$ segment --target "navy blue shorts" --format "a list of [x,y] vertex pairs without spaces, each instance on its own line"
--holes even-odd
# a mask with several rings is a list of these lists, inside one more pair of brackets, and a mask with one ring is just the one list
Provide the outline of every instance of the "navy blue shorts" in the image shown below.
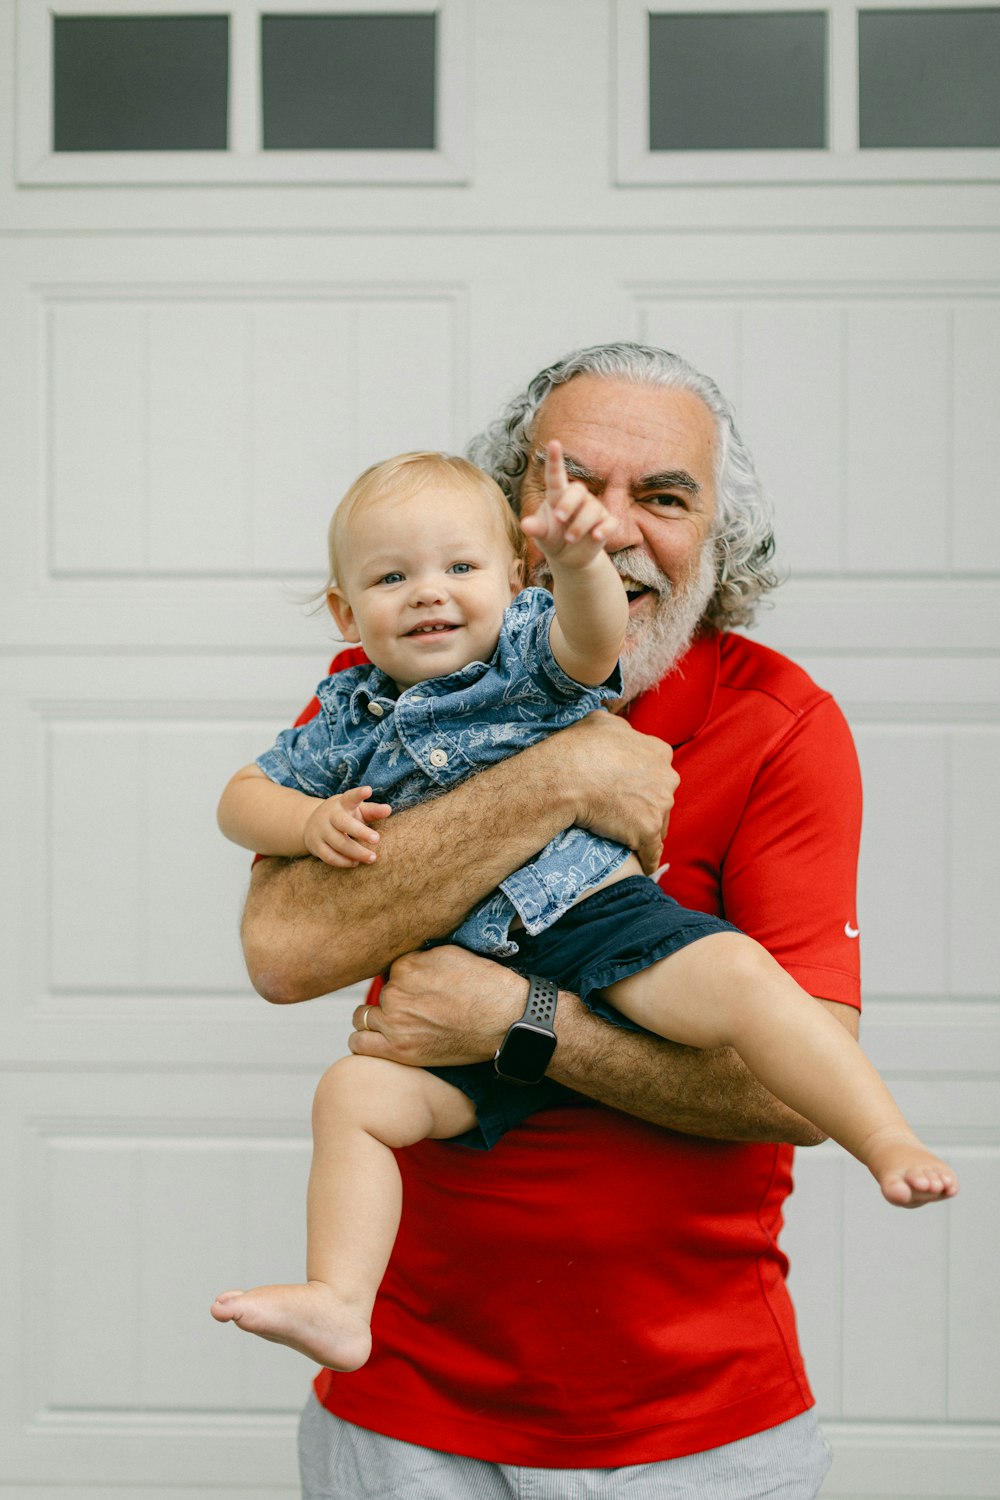
[[[501,962],[520,973],[553,979],[560,988],[579,995],[589,1010],[615,1026],[635,1031],[645,1030],[617,1011],[603,998],[602,990],[708,935],[739,930],[720,918],[683,908],[648,877],[635,875],[604,888],[576,904],[554,924],[535,937],[522,930],[511,935],[520,947],[517,954]],[[489,1150],[508,1129],[542,1108],[577,1097],[570,1090],[545,1077],[538,1084],[523,1086],[499,1080],[491,1062],[458,1067],[433,1068],[429,1070],[463,1091],[476,1105],[478,1127],[456,1138],[457,1143]]]

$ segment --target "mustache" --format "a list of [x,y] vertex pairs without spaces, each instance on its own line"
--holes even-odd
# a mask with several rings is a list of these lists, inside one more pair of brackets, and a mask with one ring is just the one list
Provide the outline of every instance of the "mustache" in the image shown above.
[[[609,554],[612,563],[622,579],[649,589],[664,599],[673,594],[673,587],[667,575],[639,548],[629,547]],[[534,582],[543,587],[551,586],[552,573],[543,561],[535,571]]]
[[611,560],[620,577],[652,590],[662,597],[668,597],[673,590],[669,579],[647,554],[638,548],[630,547],[611,554]]

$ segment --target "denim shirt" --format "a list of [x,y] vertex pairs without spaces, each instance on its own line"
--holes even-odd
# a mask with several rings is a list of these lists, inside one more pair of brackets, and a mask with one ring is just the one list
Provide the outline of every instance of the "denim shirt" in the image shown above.
[[[448,790],[479,770],[500,761],[581,718],[623,693],[619,667],[600,687],[585,687],[564,674],[552,655],[548,636],[555,610],[550,592],[530,587],[519,594],[505,612],[497,648],[489,663],[474,662],[448,675],[426,680],[398,694],[394,682],[374,664],[349,668],[324,680],[317,690],[321,711],[305,725],[281,732],[274,746],[255,762],[271,780],[322,799],[361,785],[372,785],[374,800],[388,801],[397,812]],[[532,936],[544,930],[623,862],[629,850],[574,826],[557,835],[531,862],[510,875],[468,915],[451,939],[486,956],[511,956],[519,950],[509,931],[515,912]]]

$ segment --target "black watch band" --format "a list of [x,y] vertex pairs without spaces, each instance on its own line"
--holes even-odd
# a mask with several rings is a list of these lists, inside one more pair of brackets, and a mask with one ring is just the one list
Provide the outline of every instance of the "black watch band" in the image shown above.
[[528,975],[529,988],[526,1006],[522,1017],[509,1028],[494,1058],[494,1068],[498,1077],[508,1082],[526,1085],[540,1082],[555,1050],[556,1040],[553,1024],[558,997],[558,987],[553,980]]

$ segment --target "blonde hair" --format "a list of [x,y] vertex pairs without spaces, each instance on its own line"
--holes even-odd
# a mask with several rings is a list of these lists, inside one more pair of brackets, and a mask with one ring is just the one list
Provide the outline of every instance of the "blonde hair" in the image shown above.
[[502,490],[488,474],[466,459],[436,451],[411,451],[370,466],[352,484],[333,513],[328,530],[329,575],[323,593],[342,583],[345,559],[348,553],[347,529],[351,521],[381,499],[409,499],[442,482],[480,496],[495,515],[516,559],[523,564],[526,547],[524,535]]

